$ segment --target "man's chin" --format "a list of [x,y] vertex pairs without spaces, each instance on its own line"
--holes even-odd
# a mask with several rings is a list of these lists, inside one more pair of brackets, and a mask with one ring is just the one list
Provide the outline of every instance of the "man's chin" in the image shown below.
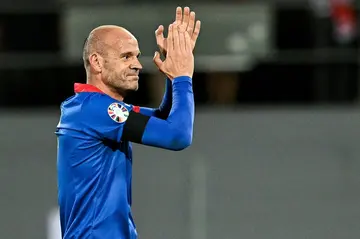
[[134,91],[138,91],[139,87],[138,83],[137,85],[132,88],[131,90]]
[[130,87],[125,91],[129,93],[138,91],[139,87],[139,85],[135,85],[137,86]]

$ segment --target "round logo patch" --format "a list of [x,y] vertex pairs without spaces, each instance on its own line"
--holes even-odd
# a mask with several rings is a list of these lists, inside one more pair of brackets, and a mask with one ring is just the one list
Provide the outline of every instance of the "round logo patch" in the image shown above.
[[122,123],[126,121],[129,115],[129,112],[126,107],[122,105],[119,103],[112,103],[108,108],[108,113],[111,119],[113,119],[115,122]]

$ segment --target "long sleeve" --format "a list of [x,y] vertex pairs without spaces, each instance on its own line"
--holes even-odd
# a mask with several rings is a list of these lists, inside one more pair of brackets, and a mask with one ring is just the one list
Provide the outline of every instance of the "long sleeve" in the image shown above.
[[193,134],[194,112],[194,101],[191,78],[187,77],[178,77],[172,82],[173,94],[172,92],[173,100],[172,107],[168,117],[165,121],[154,117],[151,117],[145,129],[142,139],[142,143],[147,145],[170,149],[177,150],[185,148],[191,144]]

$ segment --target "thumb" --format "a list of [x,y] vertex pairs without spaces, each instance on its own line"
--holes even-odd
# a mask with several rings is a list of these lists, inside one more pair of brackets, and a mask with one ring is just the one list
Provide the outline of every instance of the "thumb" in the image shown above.
[[155,64],[159,70],[162,70],[163,63],[160,57],[160,55],[158,51],[156,51],[154,56],[153,60]]
[[161,25],[160,25],[155,32],[155,36],[158,43],[164,40],[164,36],[163,31],[164,33],[164,27]]

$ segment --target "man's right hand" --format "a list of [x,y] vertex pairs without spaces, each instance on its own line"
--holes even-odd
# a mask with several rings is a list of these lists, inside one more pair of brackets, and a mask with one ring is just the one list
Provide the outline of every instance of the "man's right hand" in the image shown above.
[[163,62],[160,58],[160,53],[155,51],[154,61],[159,70],[165,74],[166,74],[169,79],[173,79],[180,76],[187,76],[192,78],[194,70],[194,66],[193,45],[189,33],[183,28],[170,24],[168,32],[168,36],[166,40],[167,48],[167,55],[165,60]]
[[[196,44],[197,39],[199,35],[201,26],[201,22],[199,20],[195,21],[195,12],[193,11],[190,12],[190,8],[185,6],[184,11],[181,7],[177,7],[176,9],[176,13],[175,17],[174,26],[180,26],[188,31],[190,35],[193,51]],[[161,54],[165,57],[166,57],[167,53],[167,49],[166,45],[167,42],[165,37],[164,36],[164,28],[161,24],[155,32],[156,40],[156,41],[159,48]]]

